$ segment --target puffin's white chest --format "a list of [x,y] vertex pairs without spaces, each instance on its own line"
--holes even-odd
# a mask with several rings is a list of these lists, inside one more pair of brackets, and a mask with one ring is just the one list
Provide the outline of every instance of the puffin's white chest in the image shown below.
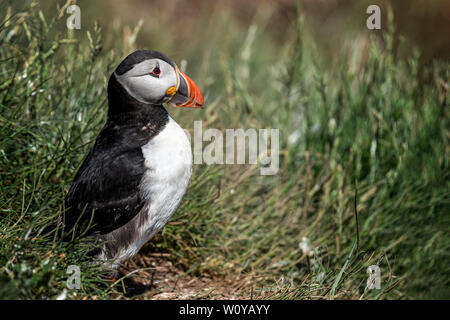
[[145,162],[146,171],[142,180],[140,190],[142,196],[148,204],[147,217],[146,222],[141,227],[139,231],[141,235],[138,246],[143,245],[148,239],[165,225],[178,206],[189,185],[192,169],[192,156],[190,143],[186,134],[182,128],[169,116],[169,121],[163,130],[150,140],[142,149]]

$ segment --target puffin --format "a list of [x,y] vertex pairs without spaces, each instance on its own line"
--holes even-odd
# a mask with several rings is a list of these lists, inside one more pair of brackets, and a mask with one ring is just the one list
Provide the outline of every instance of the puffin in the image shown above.
[[198,87],[172,60],[162,53],[152,50],[138,50],[128,55],[117,67],[109,78],[107,90],[108,103],[107,120],[97,137],[95,143],[79,168],[65,198],[65,209],[60,224],[65,239],[92,236],[99,240],[100,244],[95,254],[97,258],[113,269],[117,269],[123,261],[135,255],[150,238],[162,229],[176,210],[188,188],[192,171],[192,154],[190,142],[185,132],[171,116],[163,105],[169,105],[186,108],[204,108],[203,96]]

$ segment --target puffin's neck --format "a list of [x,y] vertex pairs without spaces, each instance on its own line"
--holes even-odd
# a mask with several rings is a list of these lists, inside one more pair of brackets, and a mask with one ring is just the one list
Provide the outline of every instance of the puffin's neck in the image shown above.
[[107,122],[113,122],[117,125],[142,127],[147,125],[157,131],[158,131],[165,126],[169,119],[169,115],[166,109],[160,104],[146,104],[138,101],[129,95],[127,91],[120,85],[113,72],[110,78],[108,85],[108,111]]

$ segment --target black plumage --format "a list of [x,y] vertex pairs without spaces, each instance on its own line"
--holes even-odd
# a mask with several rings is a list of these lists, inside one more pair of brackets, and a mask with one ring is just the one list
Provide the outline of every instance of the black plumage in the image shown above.
[[152,50],[138,50],[127,56],[121,63],[120,63],[115,72],[119,75],[121,75],[133,68],[133,66],[143,61],[154,58],[157,58],[165,61],[175,68],[176,64],[169,58],[165,55],[159,52]]

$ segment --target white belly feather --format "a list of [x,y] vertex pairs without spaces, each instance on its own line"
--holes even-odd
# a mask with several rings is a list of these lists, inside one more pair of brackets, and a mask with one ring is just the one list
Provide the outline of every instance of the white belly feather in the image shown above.
[[192,171],[192,155],[190,143],[186,134],[182,128],[169,116],[169,120],[164,129],[151,139],[147,144],[142,147],[142,151],[145,161],[146,170],[140,186],[141,196],[145,199],[147,212],[147,218],[144,224],[139,227],[137,240],[119,254],[119,261],[135,255],[143,245],[168,222],[169,219],[177,208],[188,187]]

